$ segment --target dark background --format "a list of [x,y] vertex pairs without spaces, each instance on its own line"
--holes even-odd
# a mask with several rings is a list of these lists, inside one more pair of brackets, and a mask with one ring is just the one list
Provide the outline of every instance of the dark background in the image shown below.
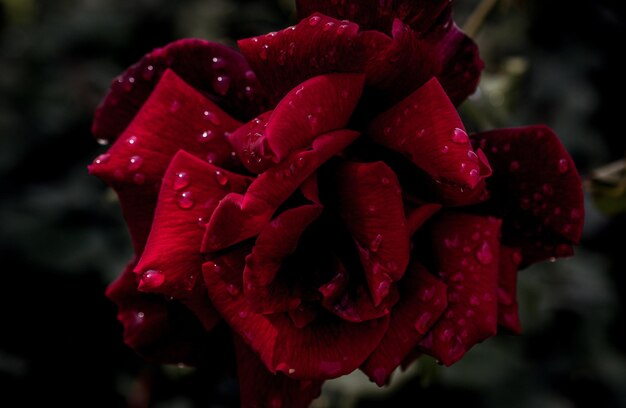
[[[0,406],[26,406],[37,399],[63,406],[204,407],[237,406],[236,382],[210,379],[211,369],[195,370],[146,364],[123,345],[114,307],[102,296],[105,288],[131,256],[131,248],[114,194],[86,173],[86,165],[103,150],[90,136],[91,116],[113,77],[152,49],[182,37],[201,37],[232,45],[233,39],[283,28],[295,20],[291,1],[163,0],[0,0],[0,311]],[[317,407],[351,406],[366,407],[462,404],[466,407],[626,407],[626,273],[623,238],[626,228],[624,215],[602,216],[588,199],[584,240],[573,259],[533,267],[520,274],[521,317],[525,332],[522,337],[498,337],[476,347],[459,363],[447,370],[424,358],[389,389],[382,392],[358,375],[328,383]],[[501,1],[483,24],[477,38],[487,66],[479,92],[460,110],[471,130],[545,122],[557,131],[585,177],[598,166],[623,157],[626,149],[624,124],[624,66],[617,62],[623,55],[626,21],[620,2],[583,0],[561,1]],[[461,26],[479,1],[457,0],[457,20]],[[7,402],[17,396],[16,405]]]

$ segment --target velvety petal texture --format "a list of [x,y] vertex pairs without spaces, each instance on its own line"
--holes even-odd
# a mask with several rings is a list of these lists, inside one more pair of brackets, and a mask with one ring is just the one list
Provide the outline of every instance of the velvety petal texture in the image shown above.
[[507,245],[522,248],[522,267],[552,257],[572,256],[573,252],[571,245],[579,242],[582,233],[584,212],[582,182],[572,159],[552,130],[544,126],[532,126],[522,128],[506,129],[477,134],[472,136],[473,143],[485,152],[494,169],[494,174],[488,181],[491,198],[486,205],[486,210],[503,219],[503,242]]
[[96,113],[92,131],[101,144],[113,143],[88,169],[117,192],[135,249],[135,257],[106,293],[117,306],[125,342],[150,361],[208,366],[215,370],[237,370],[242,407],[305,407],[319,395],[324,381],[361,369],[376,385],[387,385],[393,372],[427,353],[449,367],[476,344],[500,332],[521,333],[516,289],[518,269],[547,258],[571,255],[582,233],[583,207],[581,181],[570,156],[550,129],[540,126],[485,132],[469,137],[455,107],[475,90],[483,65],[476,46],[452,21],[451,1],[365,0],[298,0],[297,7],[301,21],[287,29],[238,41],[240,52],[202,40],[181,40],[151,52],[117,78]]

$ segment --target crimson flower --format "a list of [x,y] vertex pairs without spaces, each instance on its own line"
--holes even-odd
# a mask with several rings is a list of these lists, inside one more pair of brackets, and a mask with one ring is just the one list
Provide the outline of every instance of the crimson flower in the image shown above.
[[163,362],[205,365],[236,360],[243,406],[305,406],[319,394],[322,382],[360,369],[379,385],[385,384],[393,370],[424,352],[450,366],[475,344],[501,331],[520,332],[515,289],[518,269],[544,259],[572,255],[571,245],[580,239],[583,216],[581,183],[571,158],[550,128],[536,126],[468,135],[454,107],[476,89],[482,66],[475,44],[458,29],[451,18],[451,1],[301,1],[297,5],[303,21],[282,31],[239,41],[241,53],[203,40],[181,40],[151,52],[117,78],[97,112],[92,131],[97,138],[114,144],[88,168],[117,191],[137,255],[106,293],[118,306],[126,343],[148,359]]

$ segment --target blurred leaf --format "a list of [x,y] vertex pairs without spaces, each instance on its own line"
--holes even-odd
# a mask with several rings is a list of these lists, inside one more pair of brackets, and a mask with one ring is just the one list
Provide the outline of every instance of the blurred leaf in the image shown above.
[[591,193],[597,208],[606,215],[615,216],[626,212],[626,159],[622,159],[597,169],[592,172],[591,176],[586,182],[586,187]]

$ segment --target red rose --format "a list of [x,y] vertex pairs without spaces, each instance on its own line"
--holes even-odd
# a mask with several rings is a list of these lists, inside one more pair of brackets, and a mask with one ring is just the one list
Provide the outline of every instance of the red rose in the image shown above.
[[117,190],[137,256],[106,294],[117,304],[127,343],[145,357],[164,362],[204,364],[217,358],[230,359],[230,343],[235,347],[244,406],[306,406],[319,392],[322,381],[360,369],[381,386],[398,365],[410,362],[416,351],[429,354],[450,366],[475,344],[503,330],[520,332],[515,289],[517,269],[547,258],[572,255],[571,245],[580,239],[583,212],[581,182],[571,159],[551,130],[540,126],[496,131],[468,136],[454,106],[475,89],[482,66],[474,43],[457,29],[450,17],[450,2],[325,2],[299,1],[299,10],[305,18],[295,27],[238,42],[242,54],[202,40],[182,40],[151,52],[117,79],[96,114],[93,131],[97,138],[114,142],[109,151],[96,159],[90,170]]

